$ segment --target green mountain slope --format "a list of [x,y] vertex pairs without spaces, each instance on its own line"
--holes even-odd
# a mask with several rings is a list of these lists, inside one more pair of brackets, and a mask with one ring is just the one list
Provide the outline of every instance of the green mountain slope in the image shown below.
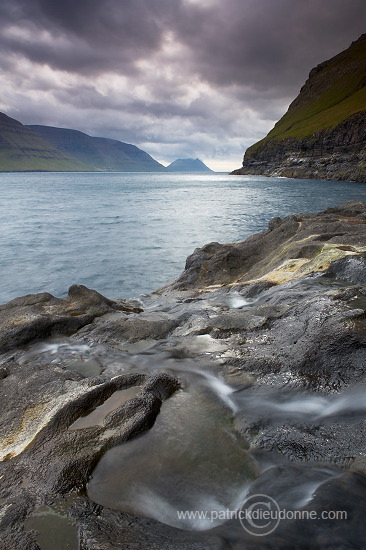
[[82,132],[76,130],[37,125],[30,125],[29,128],[69,155],[82,162],[92,166],[96,169],[106,171],[165,171],[165,167],[156,161],[147,153],[135,146],[112,139],[97,137],[92,137]]
[[80,171],[93,170],[93,168],[71,157],[63,151],[56,148],[56,147],[16,120],[0,112],[0,171]]
[[212,172],[212,170],[205,165],[200,159],[186,158],[188,159],[178,159],[173,162],[168,166],[167,165],[167,170],[177,172]]
[[331,59],[320,64],[310,72],[309,77],[298,96],[292,103],[287,112],[277,123],[265,138],[246,150],[242,168],[234,172],[238,174],[258,174],[362,181],[366,180],[366,35],[365,33],[347,49]]

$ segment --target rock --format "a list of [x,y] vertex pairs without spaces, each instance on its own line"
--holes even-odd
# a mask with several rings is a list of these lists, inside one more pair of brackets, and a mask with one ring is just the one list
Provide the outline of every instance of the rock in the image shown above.
[[165,313],[155,312],[152,314],[145,315],[145,314],[125,316],[119,316],[115,318],[102,317],[97,321],[92,324],[89,323],[79,334],[89,341],[101,343],[107,343],[127,352],[134,347],[133,344],[147,342],[147,344],[167,338],[180,324],[180,319]]
[[72,285],[69,290],[68,297],[61,299],[54,297],[50,294],[44,293],[17,298],[4,305],[0,306],[0,351],[6,351],[24,345],[34,340],[38,340],[57,335],[71,333],[92,322],[94,318],[113,311],[127,311],[136,310],[135,306],[131,306],[123,301],[113,301],[106,298],[97,292],[89,289],[82,285]]
[[[280,283],[297,278],[306,274],[325,270],[336,260],[358,254],[366,250],[366,225],[363,220],[366,210],[365,203],[351,201],[345,205],[316,214],[300,214],[288,217],[281,221],[277,218],[270,221],[268,230],[250,237],[244,242],[232,244],[224,244],[212,243],[194,251],[187,259],[185,270],[173,285],[173,289],[185,289],[205,287],[212,285],[242,284],[262,281]],[[354,259],[355,263],[361,261]]]
[[267,320],[267,317],[253,314],[249,312],[243,312],[239,310],[234,312],[221,314],[211,319],[214,330],[216,334],[226,332],[232,334],[236,332],[240,332],[252,330],[252,329],[263,326]]
[[144,386],[144,392],[151,392],[155,396],[162,401],[166,400],[170,397],[179,389],[180,385],[177,379],[173,378],[165,373],[157,373],[151,377]]
[[219,548],[220,540],[215,534],[200,534],[171,527],[151,519],[135,517],[130,514],[117,512],[101,506],[97,506],[88,499],[79,499],[72,508],[72,515],[74,519],[80,526],[81,550],[114,550],[119,547],[128,550],[133,550],[139,547],[160,550],[171,550],[172,544],[180,550],[205,550]]
[[354,285],[366,285],[366,259],[365,255],[358,255],[356,256],[348,256],[332,263],[330,267],[325,271],[324,276],[332,277],[337,280],[341,280]]
[[[6,427],[2,425],[2,472],[6,477],[6,482],[2,484],[0,496],[5,502],[3,515],[1,519],[2,533],[10,549],[19,547],[21,538],[14,537],[11,543],[11,535],[35,507],[35,495],[42,495],[43,502],[48,498],[67,493],[85,485],[92,470],[101,455],[109,448],[138,435],[151,428],[159,412],[162,401],[179,388],[179,382],[170,375],[159,373],[150,377],[140,374],[124,375],[108,380],[99,379],[94,382],[88,379],[71,380],[70,372],[62,373],[56,368],[19,367],[15,363],[10,372],[8,385],[1,388],[1,400]],[[116,391],[142,383],[140,397],[127,402],[124,406],[107,416],[104,425],[81,429],[69,429],[76,419],[101,404]],[[27,508],[9,503],[16,502],[21,503],[25,495],[28,500]],[[17,394],[17,404],[10,398]],[[31,537],[27,532],[24,540]],[[17,424],[22,417],[22,425]]]

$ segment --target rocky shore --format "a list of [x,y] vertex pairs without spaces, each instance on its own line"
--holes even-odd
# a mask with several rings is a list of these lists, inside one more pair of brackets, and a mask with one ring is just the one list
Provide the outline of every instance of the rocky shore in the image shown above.
[[361,112],[350,117],[333,128],[319,131],[300,139],[291,137],[259,143],[252,155],[250,148],[244,157],[243,166],[239,169],[231,172],[235,175],[263,175],[273,177],[304,178],[340,181],[348,181],[365,182],[366,178],[365,169],[365,140],[366,112]]
[[[0,399],[2,409],[0,461],[0,548],[6,550],[72,548],[84,550],[110,550],[120,548],[178,549],[300,548],[338,549],[363,548],[366,484],[365,432],[366,428],[366,322],[366,204],[354,201],[316,214],[300,214],[271,220],[267,230],[236,244],[209,243],[189,256],[183,274],[171,284],[138,300],[110,300],[78,284],[70,288],[68,298],[60,299],[44,293],[21,297],[0,307]],[[285,519],[268,536],[249,535],[237,519],[207,522],[178,521],[177,510],[223,510],[240,506],[245,497],[258,494],[271,496],[283,509],[316,511],[320,520]],[[347,512],[338,522],[321,516],[323,510]]]

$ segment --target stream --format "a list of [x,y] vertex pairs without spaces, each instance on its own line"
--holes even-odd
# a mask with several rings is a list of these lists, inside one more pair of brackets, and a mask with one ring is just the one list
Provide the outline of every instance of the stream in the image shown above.
[[[341,475],[342,471],[337,466],[312,463],[295,466],[281,455],[250,449],[250,443],[245,434],[245,419],[255,417],[259,424],[276,426],[291,423],[312,423],[317,427],[326,421],[348,423],[361,418],[366,410],[365,387],[361,386],[336,394],[324,396],[317,394],[287,390],[233,388],[211,371],[209,364],[185,358],[178,359],[149,345],[144,352],[133,355],[124,354],[119,368],[147,372],[160,370],[177,376],[183,387],[163,404],[154,426],[147,432],[106,452],[95,469],[87,488],[88,497],[95,502],[116,510],[154,519],[169,526],[190,531],[219,530],[220,536],[232,538],[233,528],[230,519],[241,507],[255,482],[267,476],[272,484],[271,495],[289,509],[294,510],[310,505],[315,492],[323,484]],[[60,358],[78,372],[96,374],[96,367],[99,363],[97,348],[59,339],[55,341],[35,344],[24,355],[22,360]],[[42,532],[38,540],[42,549],[55,550],[63,547],[48,538],[49,525],[55,524],[71,540],[75,541],[74,526],[65,513],[42,507],[28,521],[27,526]],[[140,387],[133,387],[115,393],[102,404],[74,422],[68,429],[74,430],[101,425],[104,416],[125,401],[137,397]],[[286,470],[286,479],[278,484],[277,473],[279,467]],[[110,356],[111,367],[117,370],[116,356]],[[78,548],[75,542],[64,548]]]

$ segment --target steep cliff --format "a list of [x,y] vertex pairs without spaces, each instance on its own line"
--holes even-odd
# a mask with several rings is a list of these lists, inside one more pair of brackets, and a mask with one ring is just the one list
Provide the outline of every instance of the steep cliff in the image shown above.
[[0,112],[0,171],[77,171],[94,170],[91,166],[86,165],[77,159],[73,158],[63,151],[59,149],[16,120]]
[[92,137],[80,131],[69,129],[38,125],[30,125],[29,128],[54,145],[79,161],[90,165],[95,169],[105,171],[121,171],[125,172],[140,171],[165,171],[165,167],[153,159],[149,154],[135,146],[117,140],[99,137]]
[[261,174],[269,176],[278,176],[366,182],[366,33],[356,40],[349,48],[331,59],[320,64],[311,71],[308,79],[297,97],[291,104],[287,112],[276,124],[266,137],[249,148],[245,153],[242,168],[233,172],[235,174]]

